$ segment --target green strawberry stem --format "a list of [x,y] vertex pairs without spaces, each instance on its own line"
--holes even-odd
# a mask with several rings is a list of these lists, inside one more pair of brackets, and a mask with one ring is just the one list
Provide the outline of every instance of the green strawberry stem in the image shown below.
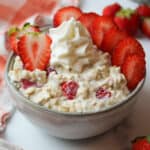
[[131,19],[129,18],[133,15],[131,14],[134,14],[135,10],[128,8],[126,9],[122,9],[116,13],[117,18],[118,17],[125,18]]
[[150,143],[150,136],[148,136],[146,137],[148,142]]
[[19,32],[19,28],[18,28],[14,26],[15,27],[11,27],[8,32],[8,34],[9,36],[16,32]]
[[32,25],[28,22],[23,25],[23,29],[30,27]]

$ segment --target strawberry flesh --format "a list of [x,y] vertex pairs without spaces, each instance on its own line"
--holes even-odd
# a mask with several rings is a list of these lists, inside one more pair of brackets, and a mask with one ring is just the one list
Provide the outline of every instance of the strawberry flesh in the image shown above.
[[142,17],[150,17],[150,6],[146,5],[140,5],[136,10],[138,14]]
[[121,66],[123,63],[126,57],[131,54],[136,54],[142,57],[145,57],[145,54],[141,44],[135,39],[131,37],[128,37],[126,38],[119,42],[119,43],[113,51],[112,58],[112,64],[117,66]]
[[99,17],[99,15],[93,12],[89,12],[91,13],[84,13],[80,16],[78,20],[87,28],[90,33],[91,31],[92,25],[94,20],[98,17]]
[[18,42],[17,35],[19,31],[20,30],[16,27],[14,27],[10,28],[6,33],[5,31],[5,45],[6,49],[10,51],[15,51],[13,52],[17,53],[17,46],[18,48],[17,44]]
[[122,72],[125,76],[127,80],[127,85],[130,90],[133,90],[144,77],[145,75],[146,65],[145,67],[145,62],[144,58],[136,54],[131,54],[133,55],[129,55],[128,58],[127,56],[121,68]]
[[105,35],[101,45],[101,49],[105,52],[109,52],[111,55],[113,52],[113,51],[121,40],[125,39],[128,35],[124,32],[121,31],[117,29],[110,29]]
[[104,37],[104,34],[109,30],[112,28],[117,28],[116,26],[110,17],[102,16],[98,17],[94,20],[92,27],[92,29],[91,33],[94,44],[96,44],[98,48],[100,48],[102,41]]
[[74,99],[76,95],[78,88],[79,87],[77,83],[73,81],[68,81],[70,82],[64,82],[61,84],[61,88],[64,96],[65,96],[70,100]]
[[142,22],[141,29],[144,34],[148,37],[150,37],[150,17],[148,18],[144,18]]
[[24,64],[24,67],[28,70],[32,71],[36,69],[45,70],[49,62],[50,58],[50,48],[51,40],[49,36],[44,34],[40,34],[38,33],[36,34],[28,34],[21,37],[19,42],[18,43],[18,52]]
[[14,53],[18,54],[18,42],[21,36],[30,32],[40,32],[39,28],[35,26],[31,25],[28,23],[27,23],[21,28],[13,27],[8,30],[5,34],[5,46],[7,50],[11,50],[15,52]]
[[101,87],[97,89],[99,90],[96,91],[96,96],[98,99],[107,98],[111,97],[111,92]]
[[6,62],[6,57],[2,55],[0,55],[0,90],[3,86],[4,80],[4,74]]
[[116,3],[112,3],[114,4],[109,5],[104,8],[102,14],[104,15],[102,16],[114,17],[115,15],[121,8],[120,4]]
[[54,28],[55,27],[59,26],[62,22],[66,21],[73,17],[74,18],[77,20],[82,14],[82,10],[81,12],[80,8],[73,6],[66,6],[68,7],[64,7],[58,10],[54,16],[53,21]]
[[21,85],[23,89],[25,89],[29,88],[33,86],[37,86],[37,83],[32,81],[30,81],[26,79],[22,79],[21,81]]

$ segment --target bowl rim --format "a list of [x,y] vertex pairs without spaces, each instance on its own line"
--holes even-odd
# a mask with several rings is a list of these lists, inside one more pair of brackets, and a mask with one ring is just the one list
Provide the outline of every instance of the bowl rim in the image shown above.
[[117,108],[121,107],[122,106],[128,102],[131,101],[134,96],[140,92],[145,82],[146,77],[146,73],[145,72],[145,76],[140,82],[137,86],[128,96],[118,103],[113,105],[109,107],[107,107],[104,109],[92,112],[70,112],[72,113],[58,111],[49,109],[43,106],[41,106],[29,100],[20,93],[22,92],[18,92],[16,88],[12,83],[9,78],[8,73],[9,69],[10,71],[10,66],[15,57],[15,55],[12,51],[8,58],[5,69],[5,73],[4,77],[6,82],[6,84],[14,93],[14,94],[18,96],[22,102],[27,104],[28,105],[29,105],[34,108],[41,111],[45,111],[49,113],[54,113],[58,115],[71,116],[82,116],[100,114],[112,111]]

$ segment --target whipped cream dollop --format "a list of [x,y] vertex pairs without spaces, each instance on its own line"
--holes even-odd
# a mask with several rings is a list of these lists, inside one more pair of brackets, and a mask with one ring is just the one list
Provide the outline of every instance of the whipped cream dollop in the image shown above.
[[77,72],[81,72],[84,68],[84,67],[89,66],[95,62],[96,62],[98,58],[97,55],[97,50],[95,46],[93,44],[89,33],[85,27],[79,22],[77,21],[73,18],[72,18],[68,21],[66,21],[62,23],[59,27],[50,29],[50,37],[52,38],[51,53],[51,57],[50,64],[56,68],[58,67],[62,67],[63,69],[72,70]]

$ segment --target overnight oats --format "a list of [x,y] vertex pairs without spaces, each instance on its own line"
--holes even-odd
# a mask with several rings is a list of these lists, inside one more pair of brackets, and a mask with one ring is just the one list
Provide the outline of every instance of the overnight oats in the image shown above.
[[[129,76],[128,70],[135,65],[132,60],[133,56],[136,63],[145,68],[144,53],[142,47],[140,52],[138,52],[139,58],[133,53],[128,59],[129,65],[128,63],[129,69],[125,63],[121,65],[112,64],[114,56],[107,52],[101,50],[99,46],[94,41],[89,30],[85,26],[84,24],[75,18],[72,18],[65,20],[59,25],[49,29],[49,34],[41,33],[32,26],[26,27],[26,32],[23,36],[17,29],[18,35],[17,48],[16,53],[12,67],[8,73],[10,80],[20,93],[30,101],[49,109],[61,112],[95,112],[106,109],[123,101],[137,83],[131,85],[129,78],[132,76],[132,71]],[[131,40],[131,36],[124,39]],[[143,75],[140,79],[144,78],[144,71]],[[139,60],[143,61],[142,64]]]

